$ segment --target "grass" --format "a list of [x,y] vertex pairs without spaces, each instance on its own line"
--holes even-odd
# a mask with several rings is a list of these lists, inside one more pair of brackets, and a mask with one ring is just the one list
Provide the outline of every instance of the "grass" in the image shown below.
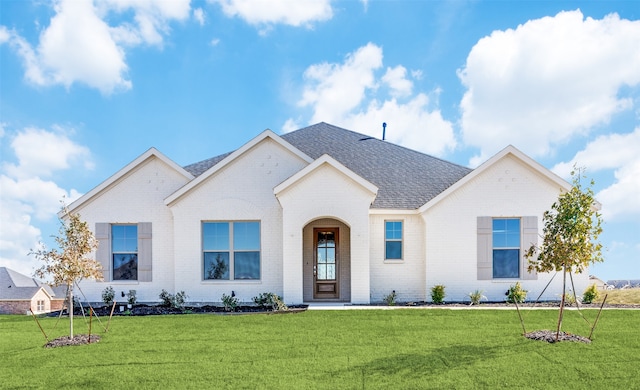
[[605,294],[607,294],[607,299],[606,303],[611,304],[640,304],[640,288],[631,288],[627,289],[603,290],[599,290],[599,297],[593,302],[601,303],[604,298]]
[[[523,338],[516,312],[511,310],[400,309],[391,310],[308,311],[300,314],[227,316],[196,315],[117,317],[112,320],[109,332],[97,344],[49,349],[41,348],[45,341],[33,320],[26,316],[0,316],[0,387],[12,389],[41,388],[160,388],[341,389],[432,388],[565,388],[640,388],[637,369],[640,365],[640,310],[607,310],[603,312],[591,344],[565,342],[553,344]],[[526,330],[553,329],[557,315],[556,310],[524,310]],[[563,330],[588,336],[589,327],[573,309],[565,313]],[[62,319],[54,331],[55,318],[42,319],[43,328],[55,338],[65,334],[67,324]],[[75,324],[78,331],[87,332],[81,318]],[[595,319],[596,310],[584,310],[585,316]]]

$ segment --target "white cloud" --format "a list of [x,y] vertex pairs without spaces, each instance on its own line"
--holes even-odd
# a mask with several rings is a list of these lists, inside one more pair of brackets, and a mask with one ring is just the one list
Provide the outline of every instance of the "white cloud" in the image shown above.
[[15,136],[10,143],[18,160],[18,165],[3,163],[3,170],[12,177],[20,179],[31,177],[50,177],[54,171],[68,169],[73,162],[81,161],[86,169],[91,169],[93,165],[88,148],[77,144],[70,140],[59,128],[57,133],[35,128],[26,128]]
[[614,170],[615,181],[612,185],[599,192],[596,197],[603,206],[602,211],[604,217],[608,220],[624,218],[637,219],[640,215],[640,153],[640,126],[631,133],[627,134],[611,134],[598,137],[587,145],[584,150],[577,153],[570,161],[557,164],[552,170],[563,177],[568,177],[573,166],[586,167],[589,171]]
[[[36,264],[34,257],[28,255],[29,251],[36,248],[38,241],[42,239],[40,230],[32,224],[34,219],[47,222],[54,219],[61,206],[60,201],[64,198],[68,204],[81,195],[73,189],[68,191],[60,187],[55,182],[42,178],[50,176],[55,172],[66,170],[80,166],[86,168],[91,165],[89,149],[72,142],[66,134],[30,128],[17,132],[12,138],[10,145],[18,160],[18,164],[3,163],[0,172],[0,213],[2,220],[0,227],[0,264],[30,275]],[[11,136],[5,128],[6,135]]]
[[413,86],[413,84],[407,77],[407,71],[405,67],[400,65],[393,68],[387,68],[387,71],[383,77],[382,76],[382,81],[388,85],[391,89],[391,95],[394,97],[405,97],[411,95]]
[[459,71],[459,76],[467,90],[461,102],[462,117],[461,122],[463,140],[467,145],[480,148],[480,155],[473,160],[474,166],[510,142],[532,156],[546,155],[555,145],[565,143],[576,136],[586,134],[595,126],[608,123],[612,115],[632,107],[632,99],[617,95],[623,86],[637,86],[640,82],[640,51],[638,45],[640,38],[640,21],[621,20],[615,13],[600,20],[585,18],[578,10],[530,21],[513,29],[497,31],[479,41],[470,52],[465,67]]
[[[168,23],[173,20],[186,20],[190,13],[189,0],[162,1],[142,0],[114,0],[90,1],[58,0],[53,3],[55,13],[49,24],[40,34],[38,44],[34,47],[16,32],[2,27],[0,31],[0,43],[7,40],[22,59],[25,67],[25,78],[33,84],[43,86],[62,85],[68,88],[76,82],[99,90],[104,94],[110,94],[119,90],[129,90],[133,85],[127,77],[128,66],[125,60],[125,45],[130,47],[142,44],[162,46],[164,36],[170,32]],[[114,12],[123,21],[119,24],[111,26],[107,21]]]
[[335,122],[362,103],[367,89],[372,89],[376,87],[374,71],[382,66],[382,48],[370,43],[348,55],[343,64],[336,64],[322,63],[308,67],[304,74],[306,85],[299,106],[313,106],[314,114],[310,122]]
[[[382,122],[388,123],[387,140],[421,151],[441,156],[448,150],[454,148],[456,143],[452,124],[443,118],[437,106],[438,88],[429,95],[422,93],[412,94],[413,82],[407,78],[407,69],[400,65],[388,68],[382,76],[376,74],[383,66],[383,50],[374,44],[369,43],[346,56],[344,63],[322,63],[309,66],[304,74],[305,85],[298,106],[309,107],[314,111],[308,123],[326,122],[352,129],[378,138],[382,137]],[[283,131],[290,131],[298,127],[299,120],[289,119],[283,127]],[[389,89],[379,88],[385,84]]]
[[197,8],[193,10],[193,15],[194,19],[198,22],[200,26],[203,26],[205,23],[205,14],[203,9],[201,8]]
[[0,44],[2,44],[8,42],[11,36],[11,35],[5,26],[0,25]]
[[310,0],[306,1],[292,0],[278,0],[264,1],[242,0],[211,0],[212,2],[220,4],[224,13],[229,17],[238,17],[255,26],[269,26],[275,24],[283,24],[293,26],[311,26],[313,22],[325,21],[331,19],[333,15],[333,11],[329,0]]

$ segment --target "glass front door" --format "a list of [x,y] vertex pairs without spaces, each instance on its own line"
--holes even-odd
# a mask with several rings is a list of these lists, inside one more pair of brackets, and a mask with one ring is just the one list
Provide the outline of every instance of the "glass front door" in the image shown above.
[[314,246],[315,250],[314,257],[314,299],[331,298],[338,298],[338,228],[314,228]]

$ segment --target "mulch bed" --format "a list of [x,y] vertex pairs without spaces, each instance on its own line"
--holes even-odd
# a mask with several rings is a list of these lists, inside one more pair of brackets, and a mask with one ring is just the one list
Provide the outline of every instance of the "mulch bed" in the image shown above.
[[[539,330],[537,331],[529,332],[524,335],[527,338],[534,340],[545,341],[551,343],[555,343],[556,341],[557,332],[549,330]],[[566,333],[561,330],[558,336],[557,342],[564,341],[571,341],[576,342],[591,343],[591,340],[585,337],[574,334]]]
[[[275,314],[298,313],[307,309],[308,305],[291,305],[287,311],[272,311],[256,306],[239,306],[233,311],[227,311],[224,307],[212,305],[194,306],[186,306],[183,308],[176,308],[157,305],[151,305],[137,304],[128,309],[125,303],[121,312],[120,305],[116,305],[113,316],[137,316],[160,315],[185,314],[219,314],[223,315],[236,314]],[[95,315],[102,317],[108,317],[111,312],[112,306],[93,307]],[[74,311],[74,316],[83,316],[82,309],[76,307]],[[59,311],[48,313],[49,316],[56,317],[60,315]],[[89,308],[84,306],[84,315],[89,316]],[[63,314],[67,314],[66,309]]]
[[51,341],[44,345],[45,348],[53,348],[67,346],[78,345],[82,345],[92,343],[96,343],[100,341],[101,337],[98,335],[91,335],[90,340],[88,335],[81,334],[79,335],[75,335],[72,339],[68,336],[61,337]]

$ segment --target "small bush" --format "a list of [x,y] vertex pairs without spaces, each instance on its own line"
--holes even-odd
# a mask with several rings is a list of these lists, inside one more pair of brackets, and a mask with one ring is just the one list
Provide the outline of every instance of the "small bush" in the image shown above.
[[571,293],[567,293],[565,296],[565,304],[569,305],[567,306],[573,306],[575,303],[576,305],[576,298],[575,294]]
[[266,292],[267,293],[262,293],[257,296],[252,298],[253,302],[261,308],[265,310],[280,311],[284,311],[288,310],[287,305],[283,302],[281,297],[274,293]]
[[126,295],[128,304],[135,305],[137,302],[136,290],[129,290],[129,291]]
[[390,294],[383,297],[383,301],[389,306],[394,306],[396,305],[396,301],[397,295],[395,290],[393,290]]
[[233,293],[229,296],[223,293],[221,300],[223,304],[225,311],[235,311],[238,305],[238,298],[235,297]]
[[103,302],[107,305],[111,305],[114,300],[115,294],[115,292],[112,286],[109,286],[103,290],[102,294],[102,298]]
[[596,285],[595,283],[591,285],[584,291],[582,301],[584,303],[589,304],[599,298],[599,293]]
[[506,293],[506,297],[507,295],[506,301],[510,303],[522,303],[525,301],[527,294],[527,290],[522,289],[520,282],[516,282],[516,284],[511,286]]
[[443,285],[436,285],[431,288],[431,294],[432,302],[436,304],[442,304],[446,295],[445,292],[445,286]]
[[475,291],[468,294],[469,297],[471,302],[471,305],[479,305],[482,299],[487,300],[487,297],[482,294],[484,292],[481,290],[475,290]]
[[159,295],[159,297],[162,301],[161,305],[166,307],[179,308],[183,308],[185,302],[188,297],[184,291],[179,292],[174,295],[170,293],[163,289]]

